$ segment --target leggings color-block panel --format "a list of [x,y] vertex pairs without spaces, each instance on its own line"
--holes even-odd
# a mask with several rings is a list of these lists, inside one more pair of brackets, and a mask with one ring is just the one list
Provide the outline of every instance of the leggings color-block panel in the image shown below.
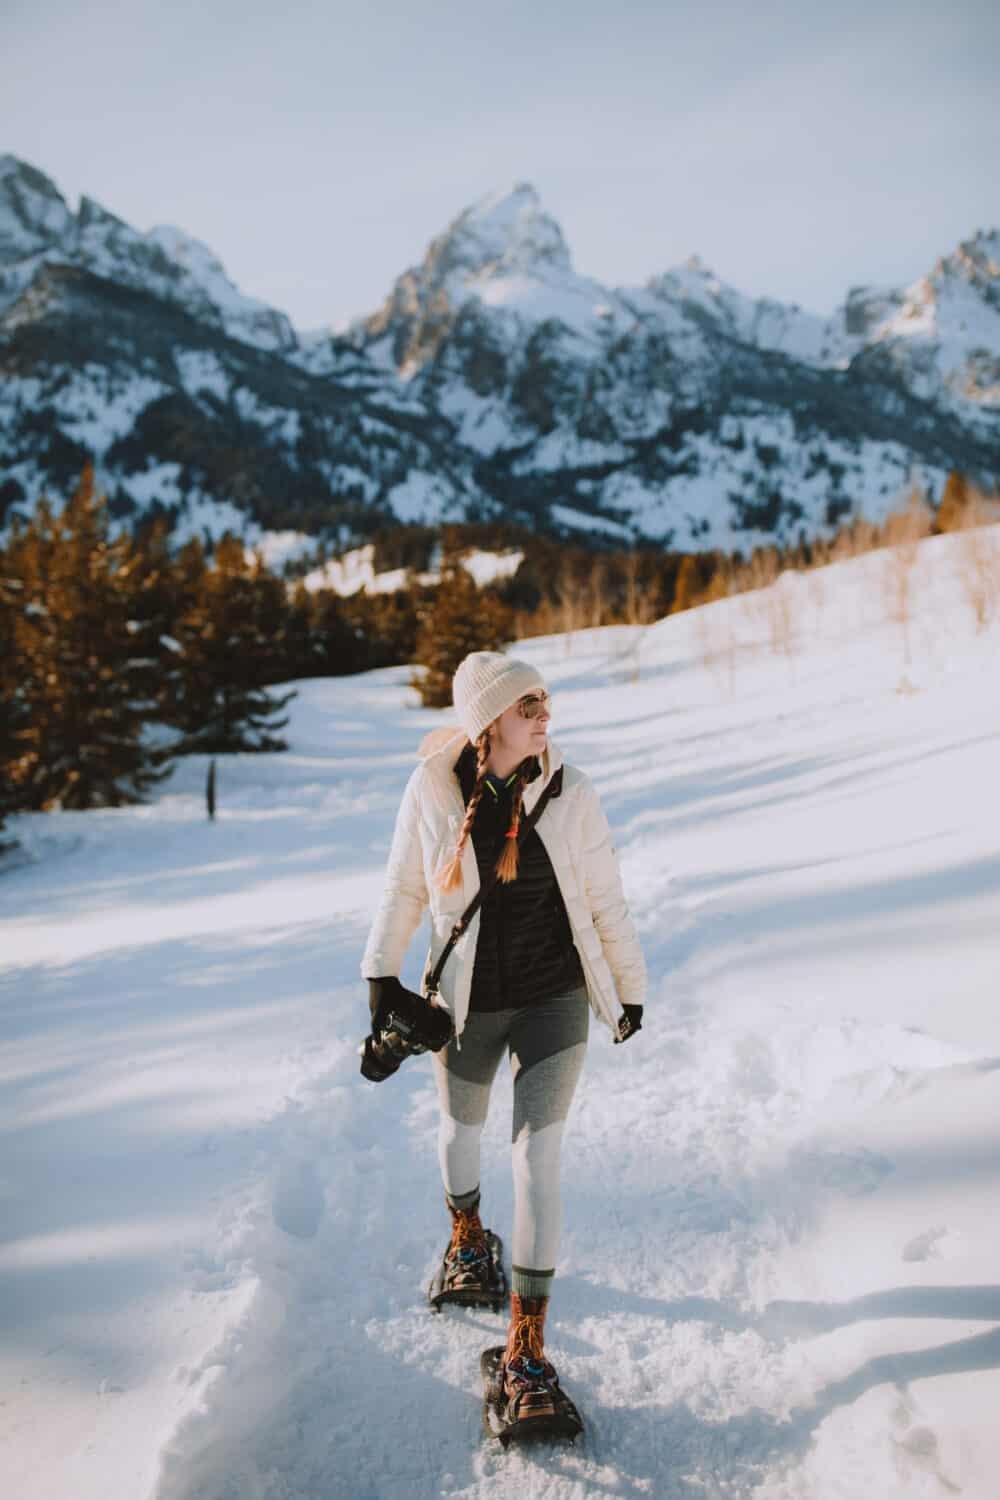
[[514,1290],[523,1296],[546,1295],[553,1275],[561,1225],[559,1170],[564,1125],[582,1069],[589,1028],[590,1005],[583,985],[558,996],[519,1009],[470,1013],[458,1048],[454,1042],[433,1057],[441,1110],[438,1142],[440,1167],[446,1193],[453,1206],[461,1209],[476,1200],[480,1178],[480,1143],[494,1077],[505,1049],[509,1053],[514,1080],[512,1147],[514,1218],[511,1250],[514,1267]]

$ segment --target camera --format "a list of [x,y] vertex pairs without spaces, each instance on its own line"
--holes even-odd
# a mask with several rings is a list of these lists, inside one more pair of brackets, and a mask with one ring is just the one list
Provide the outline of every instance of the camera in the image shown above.
[[371,1081],[383,1081],[397,1071],[406,1058],[429,1050],[438,1051],[450,1041],[454,1032],[450,1014],[433,1001],[403,987],[398,980],[370,981],[380,987],[373,1011],[372,1033],[364,1040],[360,1073]]

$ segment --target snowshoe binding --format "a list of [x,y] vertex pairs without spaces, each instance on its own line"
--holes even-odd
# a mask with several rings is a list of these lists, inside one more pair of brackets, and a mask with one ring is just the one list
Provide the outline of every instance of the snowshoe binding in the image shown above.
[[506,1346],[498,1346],[484,1350],[480,1362],[483,1385],[483,1423],[486,1434],[499,1440],[505,1450],[514,1441],[565,1437],[573,1441],[585,1428],[577,1407],[561,1388],[555,1369],[548,1360],[522,1355],[506,1362]]
[[428,1299],[435,1312],[440,1312],[444,1305],[487,1306],[499,1313],[508,1296],[508,1286],[503,1264],[503,1252],[501,1240],[491,1230],[483,1229],[476,1207],[466,1212],[452,1210],[453,1232],[440,1266],[428,1290]]

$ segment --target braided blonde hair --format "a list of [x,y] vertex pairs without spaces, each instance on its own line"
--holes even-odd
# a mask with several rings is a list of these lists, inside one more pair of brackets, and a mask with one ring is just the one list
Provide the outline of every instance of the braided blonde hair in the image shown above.
[[[459,886],[462,878],[462,855],[475,821],[476,813],[486,785],[486,770],[491,747],[490,732],[488,727],[474,742],[477,754],[476,777],[453,855],[437,877],[437,884],[441,890],[447,891]],[[497,879],[503,883],[509,883],[516,879],[519,860],[519,851],[517,837],[520,825],[523,797],[531,762],[530,756],[517,767],[517,778],[512,792],[511,821],[505,837],[504,846],[496,865]]]
[[513,787],[511,809],[511,822],[505,837],[503,850],[497,862],[496,868],[498,880],[502,883],[509,883],[516,879],[518,869],[519,855],[518,834],[519,830],[524,792],[530,763],[529,758],[518,767],[517,779]]

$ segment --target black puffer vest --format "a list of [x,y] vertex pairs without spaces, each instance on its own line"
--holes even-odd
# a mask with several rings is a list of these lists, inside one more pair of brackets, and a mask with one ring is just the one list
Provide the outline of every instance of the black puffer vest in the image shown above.
[[[492,1011],[525,1006],[564,992],[584,982],[582,965],[571,935],[570,924],[552,866],[537,831],[533,829],[521,840],[517,878],[507,885],[497,880],[480,909],[480,921],[470,998],[470,1011]],[[507,787],[497,797],[488,786],[480,799],[471,836],[482,882],[497,863],[510,825],[511,793]],[[475,784],[477,754],[471,744],[464,750],[454,768],[467,806]],[[542,773],[536,759],[529,782]]]

